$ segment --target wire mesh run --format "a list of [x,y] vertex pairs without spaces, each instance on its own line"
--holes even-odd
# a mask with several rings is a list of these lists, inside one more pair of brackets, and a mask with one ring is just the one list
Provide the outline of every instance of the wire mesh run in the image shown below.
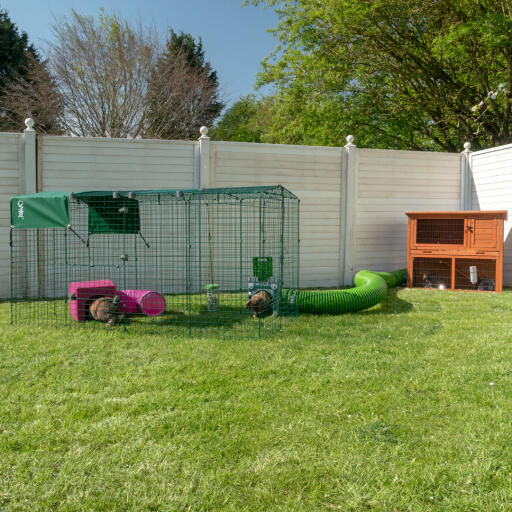
[[446,289],[451,289],[452,260],[449,258],[414,258],[413,263],[413,286],[416,287]]
[[417,219],[416,236],[416,244],[437,245],[441,244],[454,245],[460,245],[464,244],[464,219]]
[[11,229],[11,318],[13,324],[89,326],[120,325],[130,329],[157,326],[193,336],[207,333],[221,336],[262,336],[281,328],[282,317],[298,314],[294,298],[299,286],[299,199],[282,186],[180,191],[97,192],[70,194],[69,199],[69,224],[67,228],[29,229]]
[[495,291],[496,287],[496,261],[491,259],[455,259],[455,288],[463,290]]

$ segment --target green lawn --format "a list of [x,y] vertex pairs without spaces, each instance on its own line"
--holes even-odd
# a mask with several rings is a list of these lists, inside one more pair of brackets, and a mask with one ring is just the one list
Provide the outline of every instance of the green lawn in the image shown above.
[[0,511],[99,511],[302,511],[511,511],[512,503],[512,292],[489,294],[400,289],[391,291],[387,301],[367,312],[333,317],[304,316],[286,320],[282,333],[262,339],[173,338],[164,331],[138,334],[134,329],[46,329],[9,327],[9,304],[0,304]]

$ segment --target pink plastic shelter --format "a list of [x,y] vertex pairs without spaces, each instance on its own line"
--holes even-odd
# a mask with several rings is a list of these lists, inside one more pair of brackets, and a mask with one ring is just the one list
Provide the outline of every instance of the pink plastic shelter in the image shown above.
[[71,282],[69,285],[69,297],[68,295],[71,316],[77,321],[81,322],[87,319],[89,305],[92,300],[98,297],[109,297],[113,298],[116,294],[116,285],[110,280],[98,280],[92,281]]

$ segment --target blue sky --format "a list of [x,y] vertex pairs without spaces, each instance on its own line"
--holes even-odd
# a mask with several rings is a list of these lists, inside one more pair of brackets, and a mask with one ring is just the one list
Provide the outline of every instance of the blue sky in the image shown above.
[[277,26],[277,18],[273,10],[250,6],[242,6],[242,0],[93,0],[0,0],[0,8],[5,9],[21,31],[26,31],[31,41],[40,49],[44,49],[45,43],[52,38],[51,28],[54,18],[69,13],[72,8],[83,14],[96,15],[101,7],[117,13],[130,20],[140,18],[144,21],[154,23],[159,33],[165,34],[170,26],[176,31],[190,32],[194,37],[202,36],[207,58],[218,72],[222,91],[228,103],[235,101],[238,97],[254,92],[253,88],[261,60],[275,48],[277,41],[266,29]]

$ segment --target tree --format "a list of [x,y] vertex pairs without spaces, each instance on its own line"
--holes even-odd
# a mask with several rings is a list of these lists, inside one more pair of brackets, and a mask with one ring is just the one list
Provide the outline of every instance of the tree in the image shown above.
[[[251,0],[255,4],[267,4],[275,7],[280,19],[275,32],[282,46],[264,61],[259,83],[274,83],[277,88],[281,115],[298,108],[301,112],[300,124],[304,129],[304,137],[310,137],[313,126],[308,127],[302,118],[322,110],[324,105],[336,108],[325,112],[329,123],[335,126],[335,118],[342,122],[346,132],[354,132],[360,142],[372,146],[385,145],[398,148],[459,150],[463,141],[469,140],[475,148],[508,143],[512,140],[511,94],[512,86],[512,13],[510,0],[389,0],[381,2],[337,0]],[[286,135],[290,131],[281,123]]]
[[68,133],[80,136],[126,137],[144,136],[147,128],[147,104],[146,99],[149,81],[159,53],[157,38],[152,30],[148,30],[139,25],[134,27],[115,15],[107,15],[102,11],[97,19],[72,11],[71,20],[64,18],[54,26],[55,41],[50,45],[50,65],[58,88],[63,98],[64,115],[63,124]]
[[224,106],[219,96],[219,86],[216,72],[212,70],[210,63],[205,61],[205,57],[201,39],[196,43],[192,35],[183,33],[177,34],[171,29],[166,46],[166,52],[160,57],[151,77],[148,98],[148,128],[150,136],[168,139],[196,139],[201,125],[212,125]]
[[215,127],[211,130],[211,137],[217,140],[247,142],[264,142],[267,130],[271,122],[270,113],[273,102],[273,97],[264,97],[259,99],[254,95],[249,95],[239,99],[232,106],[227,109]]
[[24,32],[20,33],[16,25],[10,19],[5,10],[0,10],[0,89],[4,89],[9,81],[19,74],[24,72],[24,69],[27,64],[29,55],[37,59],[38,54],[34,46],[28,42],[28,35]]
[[2,91],[2,113],[1,124],[3,129],[18,132],[23,125],[23,120],[30,116],[35,122],[35,128],[39,133],[54,134],[60,134],[64,131],[62,126],[63,118],[63,101],[47,68],[46,62],[41,62],[31,54],[27,54],[27,63],[18,74],[12,77]]
[[38,64],[40,59],[38,53],[33,45],[29,43],[27,34],[19,31],[17,27],[10,19],[5,10],[0,10],[0,131],[12,130],[19,131],[23,125],[21,120],[19,119],[18,112],[12,110],[13,105],[12,98],[6,98],[9,93],[12,86],[15,81],[24,81],[30,84],[30,79],[28,75]]

